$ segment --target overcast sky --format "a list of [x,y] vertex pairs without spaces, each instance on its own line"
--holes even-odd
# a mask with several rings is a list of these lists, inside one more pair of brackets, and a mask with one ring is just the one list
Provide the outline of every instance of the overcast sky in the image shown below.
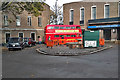
[[[58,5],[61,6],[66,3],[74,2],[78,1],[82,1],[80,0],[58,0]],[[53,7],[54,4],[55,6],[55,1],[57,0],[46,0],[46,2],[49,6]]]

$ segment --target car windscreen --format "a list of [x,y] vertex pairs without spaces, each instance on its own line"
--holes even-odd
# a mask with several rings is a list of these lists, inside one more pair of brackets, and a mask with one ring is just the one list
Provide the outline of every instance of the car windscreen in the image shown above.
[[19,38],[10,38],[9,41],[9,43],[18,43],[19,42]]

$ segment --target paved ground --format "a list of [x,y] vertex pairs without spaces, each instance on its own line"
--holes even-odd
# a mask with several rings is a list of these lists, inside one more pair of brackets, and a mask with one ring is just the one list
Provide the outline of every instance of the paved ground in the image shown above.
[[94,54],[89,55],[75,56],[55,56],[43,55],[36,52],[36,49],[40,47],[38,46],[31,48],[27,48],[21,51],[3,51],[2,59],[3,65],[3,78],[117,78],[118,76],[118,46],[120,49],[120,45],[114,45],[114,47],[110,49]]
[[103,47],[91,48],[86,48],[80,49],[76,47],[77,48],[71,49],[68,47],[67,47],[64,45],[58,46],[54,46],[51,50],[50,46],[48,49],[46,46],[42,46],[36,50],[38,51],[38,52],[42,54],[49,55],[63,56],[73,56],[86,55],[93,54],[97,52],[111,48],[113,47],[109,44],[107,44]]

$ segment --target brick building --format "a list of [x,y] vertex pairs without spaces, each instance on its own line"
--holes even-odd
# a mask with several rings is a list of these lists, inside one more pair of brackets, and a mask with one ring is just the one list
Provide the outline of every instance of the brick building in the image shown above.
[[[50,17],[50,13],[49,15],[50,11],[50,5],[49,7],[46,3],[46,5],[44,5],[44,11],[43,11],[41,16],[37,17],[36,17],[31,14],[29,14],[25,11],[24,10],[22,14],[16,16],[16,20],[15,18],[12,14],[8,13],[10,14],[3,13],[2,16],[2,28],[0,28],[1,31],[2,29],[2,43],[6,43],[8,42],[8,38],[11,37],[30,37],[34,39],[35,41],[39,41],[38,40],[39,35],[43,40],[44,34],[44,27],[49,23]],[[13,20],[15,21],[10,23],[8,20],[11,18]]]
[[120,24],[119,26],[120,22],[120,2],[87,2],[81,1],[79,2],[75,2],[64,4],[63,7],[64,20],[63,21],[64,25],[70,25],[74,24],[77,25],[81,25],[82,29],[89,30],[98,30],[100,31],[100,35],[101,39],[102,37],[106,40],[114,41],[116,40],[120,40]]

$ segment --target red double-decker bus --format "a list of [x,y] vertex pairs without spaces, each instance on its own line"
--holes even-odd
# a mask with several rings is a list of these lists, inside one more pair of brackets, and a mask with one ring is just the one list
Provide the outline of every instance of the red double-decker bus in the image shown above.
[[47,25],[45,28],[45,44],[47,40],[56,40],[63,39],[67,41],[65,42],[75,42],[76,39],[81,39],[82,41],[82,33],[81,26],[79,25]]

